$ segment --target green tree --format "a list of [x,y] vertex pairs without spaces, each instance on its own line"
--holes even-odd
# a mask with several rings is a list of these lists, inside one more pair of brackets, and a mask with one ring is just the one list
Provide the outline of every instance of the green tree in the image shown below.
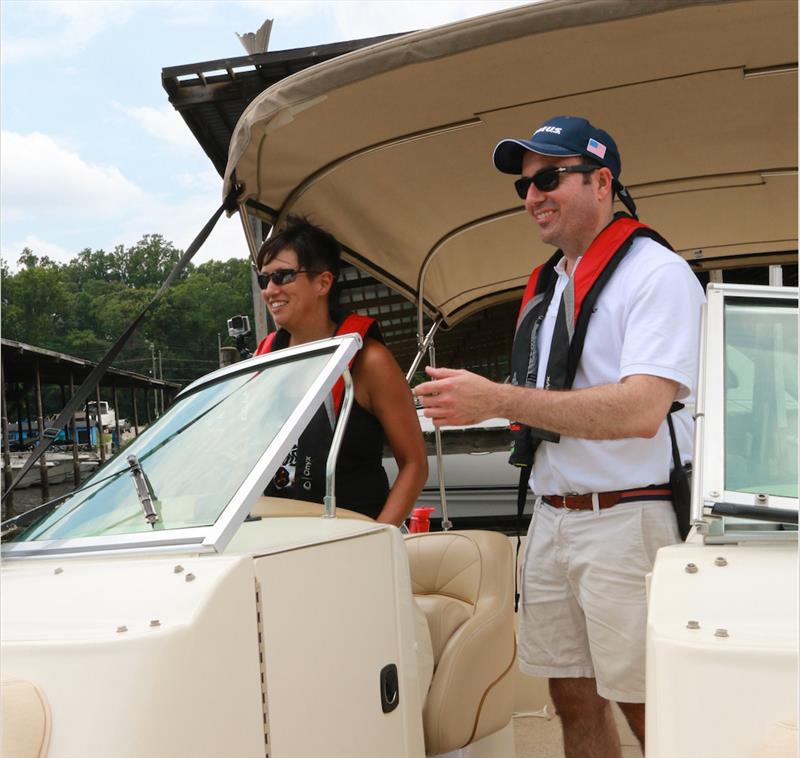
[[75,316],[75,294],[64,280],[61,266],[46,257],[39,258],[26,246],[19,258],[20,271],[13,276],[5,266],[2,270],[3,313],[3,334],[7,337],[32,344],[46,346],[59,351],[64,346],[66,334]]
[[[97,361],[145,307],[183,253],[158,234],[148,234],[131,247],[117,246],[110,252],[85,248],[67,264],[59,264],[26,247],[19,256],[17,272],[12,272],[4,262],[0,268],[3,302],[3,336]],[[226,319],[238,314],[252,315],[248,261],[232,259],[188,266],[140,326],[113,365],[148,375],[152,372],[153,358],[160,350],[164,377],[187,383],[217,366],[217,334],[226,335]]]

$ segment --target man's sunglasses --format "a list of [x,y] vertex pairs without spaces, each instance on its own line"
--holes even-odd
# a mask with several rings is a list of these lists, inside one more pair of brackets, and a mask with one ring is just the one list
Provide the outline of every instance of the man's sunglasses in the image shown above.
[[302,273],[315,274],[320,272],[310,270],[283,268],[270,272],[269,274],[261,273],[257,273],[257,277],[259,286],[262,290],[266,289],[270,281],[275,285],[279,286],[291,283],[296,280],[298,275]]
[[521,199],[526,199],[531,183],[541,192],[549,192],[554,190],[558,187],[561,174],[574,173],[590,173],[602,167],[589,164],[581,164],[566,166],[545,168],[537,172],[532,177],[522,177],[515,181],[514,185],[518,194]]

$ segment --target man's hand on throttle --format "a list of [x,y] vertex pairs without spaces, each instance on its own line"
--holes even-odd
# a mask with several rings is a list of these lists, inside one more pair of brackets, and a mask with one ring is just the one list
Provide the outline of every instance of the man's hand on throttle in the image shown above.
[[426,372],[433,380],[416,386],[413,391],[415,396],[420,398],[425,416],[431,419],[435,426],[456,426],[473,424],[496,415],[493,409],[494,391],[497,387],[494,382],[466,370],[426,367]]

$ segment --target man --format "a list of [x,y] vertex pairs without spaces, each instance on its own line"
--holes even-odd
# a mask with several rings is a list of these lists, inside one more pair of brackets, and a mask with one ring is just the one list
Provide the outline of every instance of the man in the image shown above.
[[[544,242],[559,248],[549,261],[531,274],[514,338],[511,384],[497,384],[463,370],[427,368],[432,380],[414,389],[436,426],[473,423],[494,416],[512,419],[515,439],[513,463],[532,466],[529,484],[537,497],[524,560],[520,610],[519,665],[524,673],[550,678],[550,692],[562,721],[566,756],[619,756],[620,746],[609,701],[617,701],[640,742],[644,744],[645,575],[651,570],[657,549],[679,540],[669,487],[671,442],[666,418],[675,400],[693,401],[703,291],[688,267],[657,233],[625,214],[613,214],[612,203],[616,194],[634,216],[636,207],[620,181],[621,159],[612,136],[579,117],[556,117],[539,127],[530,139],[503,139],[494,150],[494,165],[502,172],[521,176],[515,185]],[[685,411],[672,414],[683,461],[691,458],[691,416]]]

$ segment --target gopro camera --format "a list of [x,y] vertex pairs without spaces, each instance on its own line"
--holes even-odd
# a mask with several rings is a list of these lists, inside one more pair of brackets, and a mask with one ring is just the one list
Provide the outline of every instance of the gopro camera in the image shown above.
[[231,318],[227,321],[227,324],[229,336],[235,339],[249,336],[251,332],[249,317],[245,315],[239,315]]

